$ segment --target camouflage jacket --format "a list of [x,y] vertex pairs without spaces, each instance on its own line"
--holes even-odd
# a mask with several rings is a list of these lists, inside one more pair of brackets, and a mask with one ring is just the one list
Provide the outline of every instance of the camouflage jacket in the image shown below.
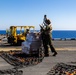
[[46,25],[45,30],[45,34],[51,34],[52,32],[52,25],[50,24],[48,25]]

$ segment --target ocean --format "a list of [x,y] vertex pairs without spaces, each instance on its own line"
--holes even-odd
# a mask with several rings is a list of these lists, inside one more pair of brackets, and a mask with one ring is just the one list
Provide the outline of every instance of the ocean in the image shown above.
[[[74,30],[53,30],[52,33],[52,38],[63,38],[61,39],[70,38],[76,38],[76,31]],[[2,35],[3,33],[5,35],[6,34],[6,30],[0,30],[0,34]],[[39,31],[38,29],[37,31]]]

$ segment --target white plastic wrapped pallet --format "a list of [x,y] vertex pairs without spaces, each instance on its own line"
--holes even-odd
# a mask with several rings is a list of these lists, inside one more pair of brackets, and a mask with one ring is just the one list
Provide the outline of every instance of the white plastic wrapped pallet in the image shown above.
[[22,42],[22,52],[26,53],[27,54],[31,53],[30,52],[30,46],[32,43],[33,42],[38,40],[36,39],[40,39],[34,35],[36,34],[34,33],[29,33],[28,35],[27,33],[26,41]]

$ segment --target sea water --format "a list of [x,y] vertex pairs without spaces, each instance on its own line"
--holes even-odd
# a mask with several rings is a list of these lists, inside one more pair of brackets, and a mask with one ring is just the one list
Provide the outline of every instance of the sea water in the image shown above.
[[[61,39],[70,38],[76,38],[76,31],[74,30],[53,30],[52,33],[52,38],[63,38]],[[5,35],[6,34],[6,30],[0,30],[0,34],[4,34]],[[35,30],[38,32],[39,32],[39,30]],[[19,33],[19,31],[16,32]]]

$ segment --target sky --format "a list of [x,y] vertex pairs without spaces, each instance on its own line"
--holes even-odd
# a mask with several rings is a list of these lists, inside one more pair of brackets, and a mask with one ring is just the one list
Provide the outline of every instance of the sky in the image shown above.
[[35,26],[35,27],[38,31],[40,29],[39,25],[43,23],[43,18],[46,13],[48,19],[49,18],[51,21],[53,30],[76,30],[76,0],[0,0],[0,30],[5,30],[9,28],[9,27],[14,25],[15,26],[25,26],[29,25],[28,26],[32,25]]

